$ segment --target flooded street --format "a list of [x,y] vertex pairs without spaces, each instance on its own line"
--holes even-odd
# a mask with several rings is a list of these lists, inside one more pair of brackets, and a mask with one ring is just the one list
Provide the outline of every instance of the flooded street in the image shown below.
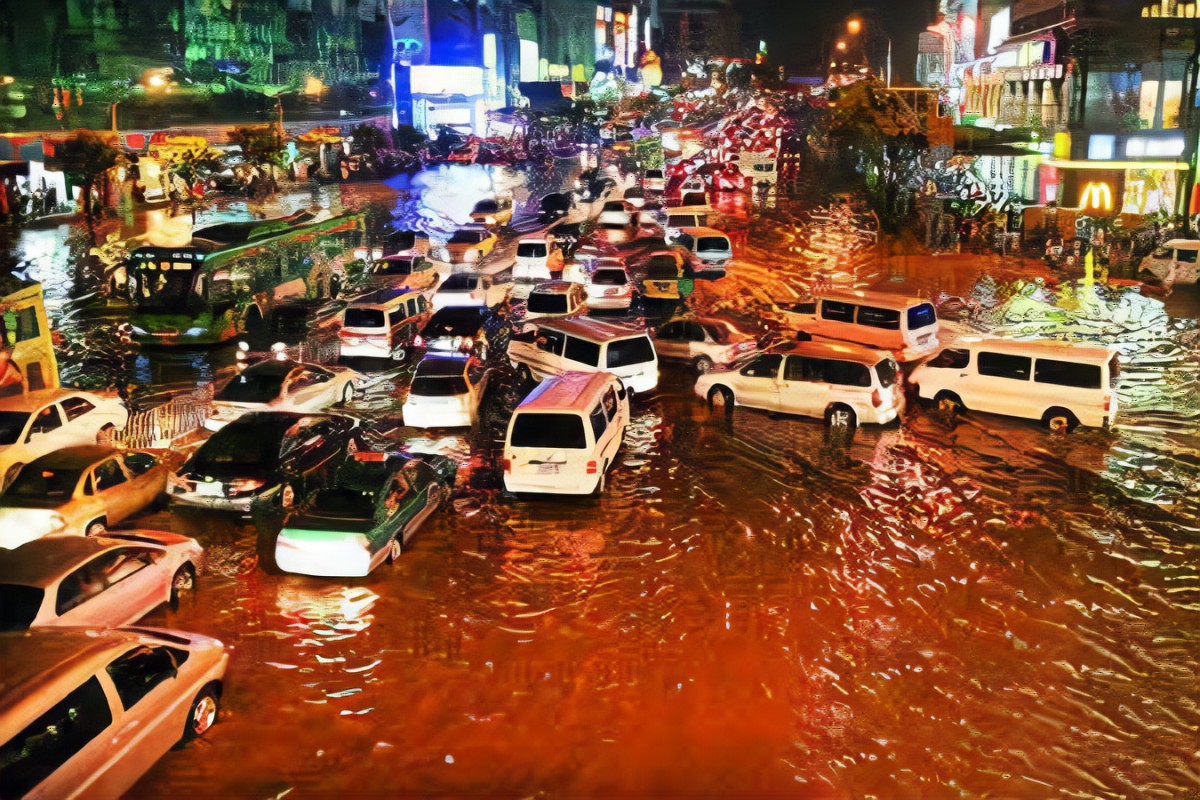
[[[691,372],[664,365],[658,391],[637,398],[631,430],[600,498],[532,499],[503,497],[498,455],[516,392],[499,386],[481,423],[467,433],[399,430],[392,444],[452,456],[461,464],[453,502],[426,521],[398,563],[352,581],[272,575],[259,568],[254,527],[238,518],[178,509],[141,516],[133,526],[174,530],[198,538],[208,556],[195,599],[174,612],[161,608],[142,622],[216,636],[232,651],[220,724],[205,738],[160,760],[134,788],[136,797],[293,797],[339,796],[948,798],[955,797],[1186,798],[1200,790],[1200,406],[1200,343],[1196,286],[1177,286],[1164,319],[1099,335],[1124,349],[1120,394],[1125,414],[1113,430],[1054,435],[1033,423],[971,411],[954,420],[927,404],[912,408],[902,424],[863,426],[846,439],[816,421],[738,408],[728,420],[695,397]],[[427,231],[449,230],[489,186],[483,181],[447,206],[423,204],[421,187],[343,186],[333,209],[384,199],[401,221]],[[227,347],[189,353],[143,352],[135,368],[136,382],[174,389],[209,380],[234,357]],[[379,377],[355,406],[381,436],[395,423],[410,366]],[[789,281],[784,265],[738,262],[716,292],[698,291],[697,302],[714,304],[770,280]],[[914,287],[934,275],[945,290],[965,296],[987,259],[943,275],[929,258],[912,266]],[[36,232],[23,241],[53,299],[54,232]],[[512,174],[519,202],[544,192]],[[317,200],[305,193],[283,197],[275,213]],[[446,187],[448,173],[424,185]]]

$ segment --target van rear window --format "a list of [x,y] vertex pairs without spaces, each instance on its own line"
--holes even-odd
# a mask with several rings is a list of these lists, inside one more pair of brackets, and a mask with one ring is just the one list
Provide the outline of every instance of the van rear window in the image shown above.
[[914,330],[931,326],[936,325],[937,321],[936,313],[934,308],[930,303],[926,303],[910,308],[907,315],[908,319],[908,330]]
[[1041,383],[1077,388],[1097,389],[1102,387],[1102,371],[1100,366],[1096,364],[1084,364],[1050,359],[1038,358],[1035,364],[1035,381]]
[[612,341],[607,345],[607,368],[617,368],[652,362],[655,358],[655,353],[649,338],[645,336],[640,336],[635,338]]
[[343,327],[352,328],[379,328],[384,326],[385,316],[383,310],[351,307],[346,309],[343,320]]
[[857,320],[860,325],[890,330],[900,330],[900,314],[898,310],[864,306],[859,307]]
[[730,248],[729,240],[724,237],[708,236],[699,239],[695,248],[696,252],[727,252]]
[[518,412],[514,422],[509,446],[526,448],[584,449],[588,447],[582,418],[575,414]]
[[846,322],[853,322],[855,305],[848,303],[826,300],[821,304],[821,315],[823,319]]
[[521,258],[543,258],[547,257],[547,245],[544,243],[533,243],[518,243],[517,256]]

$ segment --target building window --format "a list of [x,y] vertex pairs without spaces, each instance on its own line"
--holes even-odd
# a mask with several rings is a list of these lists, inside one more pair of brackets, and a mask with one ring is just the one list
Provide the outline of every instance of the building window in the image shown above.
[[1141,87],[1139,115],[1144,124],[1148,127],[1154,127],[1158,105],[1159,81],[1143,80]]
[[1115,145],[1115,135],[1093,135],[1089,137],[1088,160],[1112,160],[1114,157]]

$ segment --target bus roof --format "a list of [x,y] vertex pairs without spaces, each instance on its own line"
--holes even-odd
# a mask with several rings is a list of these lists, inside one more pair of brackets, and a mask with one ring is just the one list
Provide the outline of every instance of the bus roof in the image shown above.
[[901,309],[929,303],[927,299],[913,296],[909,296],[874,290],[862,290],[834,289],[823,293],[816,299],[852,303],[858,305],[864,304],[893,309]]
[[1094,344],[1066,342],[1050,339],[1013,340],[1007,339],[976,337],[962,337],[946,345],[946,349],[966,349],[985,350],[1008,354],[1033,357],[1054,358],[1103,363],[1108,361],[1117,354],[1117,350]]
[[644,330],[622,323],[590,318],[569,317],[544,321],[537,320],[533,323],[540,328],[547,328],[578,337],[601,343],[614,339],[647,335]]
[[576,411],[582,406],[589,407],[600,399],[605,389],[615,380],[620,381],[614,374],[606,372],[565,372],[545,380],[528,395],[519,405],[515,413],[530,412]]

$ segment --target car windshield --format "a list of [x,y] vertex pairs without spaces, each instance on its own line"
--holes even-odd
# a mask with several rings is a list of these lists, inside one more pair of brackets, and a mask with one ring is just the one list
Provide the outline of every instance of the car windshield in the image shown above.
[[348,488],[330,488],[318,490],[314,495],[308,513],[314,516],[331,517],[346,519],[367,520],[374,518],[374,493]]
[[278,465],[281,440],[285,432],[293,423],[292,419],[283,420],[278,424],[268,424],[243,417],[218,431],[199,448],[194,457],[195,470],[202,474],[236,474],[247,471],[260,472],[273,469]]
[[527,302],[527,310],[532,313],[547,314],[568,313],[568,299],[566,294],[559,294],[536,292],[531,292]]
[[510,443],[511,447],[570,449],[586,449],[587,445],[583,422],[582,418],[577,415],[560,413],[519,413],[514,421]]
[[879,380],[880,384],[885,387],[891,386],[897,382],[899,371],[897,364],[893,359],[888,358],[883,360],[876,364],[874,368]]
[[67,469],[39,468],[36,462],[22,469],[5,493],[5,497],[29,500],[39,500],[65,502],[71,498],[83,474],[83,469]]
[[480,279],[478,275],[464,273],[460,273],[449,276],[443,283],[438,291],[472,291],[478,286]]
[[467,393],[468,388],[464,378],[461,374],[456,376],[417,376],[413,379],[410,391],[412,395],[431,397],[440,397],[460,395]]
[[915,330],[935,325],[937,321],[936,313],[934,308],[930,303],[926,303],[910,308],[907,313],[909,330]]
[[30,414],[26,412],[5,411],[0,413],[0,445],[10,445],[16,443],[19,439]]
[[252,366],[225,385],[213,398],[219,401],[249,403],[267,403],[279,397],[284,379],[290,370],[272,369],[257,370]]
[[42,605],[44,590],[38,587],[10,584],[0,584],[0,632],[16,632],[28,630]]
[[384,326],[385,314],[381,309],[350,307],[345,310],[343,321],[343,327],[352,328],[380,328]]
[[388,259],[381,262],[377,262],[374,269],[374,274],[386,276],[402,276],[411,274],[413,263],[411,259]]
[[547,247],[545,243],[519,243],[517,251],[517,256],[523,258],[542,258],[547,256]]
[[653,347],[648,337],[644,336],[640,336],[629,339],[610,341],[607,348],[607,367],[616,368],[649,362],[654,360],[655,355]]
[[611,286],[624,286],[627,282],[627,276],[623,269],[599,269],[592,275],[592,283],[596,285]]
[[696,252],[710,252],[714,251],[723,252],[730,250],[729,241],[725,237],[711,236],[704,236],[697,239]]
[[482,315],[479,309],[468,307],[466,308],[447,308],[436,313],[427,324],[423,332],[424,338],[431,338],[443,336],[474,335],[480,329],[482,322]]

